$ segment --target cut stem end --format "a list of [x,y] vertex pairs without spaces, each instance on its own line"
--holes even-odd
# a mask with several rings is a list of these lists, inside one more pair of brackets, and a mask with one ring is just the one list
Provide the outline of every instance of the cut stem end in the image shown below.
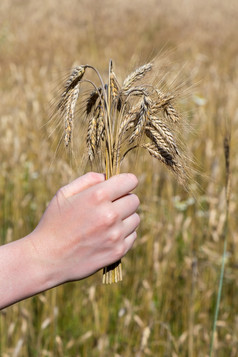
[[109,284],[116,283],[120,281],[122,281],[122,269],[121,260],[108,266],[103,269],[103,276],[102,283],[105,284]]

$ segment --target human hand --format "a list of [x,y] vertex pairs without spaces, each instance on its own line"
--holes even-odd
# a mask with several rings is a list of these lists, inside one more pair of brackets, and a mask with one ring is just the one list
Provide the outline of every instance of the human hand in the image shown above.
[[31,241],[39,263],[39,269],[43,269],[48,283],[48,288],[69,281],[78,280],[88,276],[105,266],[117,261],[125,255],[132,246],[136,238],[136,229],[140,222],[139,215],[135,212],[139,204],[138,196],[129,193],[139,184],[136,178],[133,174],[122,174],[112,177],[106,181],[104,175],[95,173],[88,173],[60,189],[50,203],[37,227],[29,237]]

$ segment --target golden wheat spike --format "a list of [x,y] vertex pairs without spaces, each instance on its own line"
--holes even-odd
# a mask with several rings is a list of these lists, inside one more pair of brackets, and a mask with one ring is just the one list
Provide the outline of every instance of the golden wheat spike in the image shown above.
[[137,122],[136,124],[133,132],[129,139],[129,143],[131,143],[135,141],[136,139],[142,135],[144,127],[145,127],[148,117],[148,112],[149,104],[148,97],[144,96],[143,101],[141,105],[140,111],[137,116]]
[[64,86],[65,89],[61,96],[61,99],[58,105],[58,109],[62,112],[65,110],[65,106],[67,105],[69,98],[71,95],[72,90],[77,86],[82,79],[85,73],[85,67],[83,66],[79,66],[75,68],[74,68],[70,76],[66,82]]
[[141,107],[142,102],[135,104],[131,109],[125,111],[125,113],[122,119],[119,129],[119,135],[125,134],[124,133],[124,132],[135,126],[135,122],[136,120]]
[[129,90],[134,83],[144,77],[146,73],[152,69],[152,63],[148,63],[138,68],[127,77],[123,83],[122,87],[122,91],[125,92]]
[[110,73],[110,86],[112,98],[113,100],[118,97],[119,91],[120,89],[118,81],[114,72],[112,70]]
[[154,143],[157,149],[160,153],[165,159],[166,160],[172,161],[176,161],[176,157],[173,151],[171,151],[171,147],[160,133],[152,127],[151,126],[147,126],[145,130],[145,133],[148,138]]
[[155,115],[161,112],[164,112],[164,110],[169,103],[170,105],[170,101],[171,99],[169,98],[167,99],[166,99],[159,101],[153,101],[152,106],[151,104],[150,110],[151,114],[154,114]]
[[102,105],[99,105],[98,109],[97,122],[97,127],[96,140],[96,144],[98,148],[102,139],[103,142],[104,138],[105,127],[104,118],[104,113],[102,107]]
[[92,91],[87,99],[86,104],[86,115],[89,115],[91,112],[94,106],[95,106],[100,94],[101,88],[97,88],[99,89]]
[[179,120],[180,119],[178,114],[174,107],[173,108],[172,104],[169,104],[164,106],[164,112],[167,118],[173,122],[173,123],[177,123]]
[[64,94],[65,93],[67,93],[68,90],[73,87],[79,82],[81,81],[85,73],[85,66],[78,66],[74,68],[70,76],[66,82],[65,85],[65,92],[63,93],[62,97]]
[[173,156],[163,148],[158,147],[156,144],[147,143],[145,144],[140,144],[140,147],[145,148],[150,154],[152,156],[157,159],[173,172],[176,176],[179,182],[184,185],[187,177],[185,169],[181,162],[174,160]]
[[65,134],[64,139],[66,147],[68,146],[71,140],[72,133],[73,127],[73,123],[75,108],[79,93],[79,83],[72,89],[71,89],[70,93],[67,97],[67,99],[65,105],[64,115],[65,129]]
[[61,114],[63,118],[64,122],[64,131],[65,129],[64,141],[67,148],[71,140],[73,128],[73,123],[76,103],[78,98],[79,92],[79,86],[80,82],[84,75],[85,71],[84,66],[79,66],[74,68],[70,76],[66,82],[64,87],[65,89],[62,94],[61,99],[57,107]]
[[172,151],[173,149],[175,153],[179,155],[179,151],[175,141],[175,139],[172,133],[166,125],[158,118],[149,116],[149,121],[147,125],[147,129],[149,127],[153,127],[161,136],[165,141]]
[[90,160],[92,161],[94,159],[96,147],[97,133],[97,116],[96,118],[93,114],[89,120],[87,136],[88,155]]

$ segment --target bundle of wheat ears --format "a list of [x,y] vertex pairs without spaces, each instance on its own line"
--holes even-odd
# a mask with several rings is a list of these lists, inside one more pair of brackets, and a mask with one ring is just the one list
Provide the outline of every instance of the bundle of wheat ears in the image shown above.
[[[65,85],[57,110],[64,123],[64,141],[66,147],[70,146],[72,140],[74,121],[80,120],[87,125],[87,134],[85,138],[89,162],[101,162],[106,174],[106,179],[120,172],[121,163],[129,152],[136,148],[142,148],[148,151],[150,155],[157,159],[173,172],[182,183],[186,178],[186,173],[183,154],[181,155],[172,129],[179,123],[180,118],[174,106],[174,95],[162,91],[154,85],[144,83],[144,78],[153,69],[153,63],[148,63],[138,68],[128,76],[121,85],[118,80],[113,69],[112,61],[109,61],[109,82],[105,84],[100,74],[96,68],[89,65],[82,65],[74,68]],[[122,280],[121,260],[107,267],[103,271],[103,283],[108,284]],[[86,97],[81,117],[75,118],[76,103],[83,92],[83,83],[89,83],[92,88]],[[86,72],[94,71],[98,84],[86,78]]]

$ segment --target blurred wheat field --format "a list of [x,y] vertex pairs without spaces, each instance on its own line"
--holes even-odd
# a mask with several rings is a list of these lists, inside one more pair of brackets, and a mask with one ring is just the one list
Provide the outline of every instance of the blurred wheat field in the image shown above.
[[238,233],[237,214],[238,159],[236,151],[238,132],[238,29],[237,25],[238,1],[231,0],[226,4],[218,0],[187,1],[141,0],[113,2],[108,0],[37,1],[23,0],[12,1],[2,0],[0,4],[0,133],[0,230],[1,244],[20,238],[35,228],[47,204],[58,188],[83,172],[83,167],[72,165],[64,151],[55,156],[56,143],[47,124],[51,113],[50,103],[73,65],[91,63],[107,76],[109,58],[113,58],[118,74],[123,78],[135,67],[161,54],[170,64],[168,71],[176,74],[191,87],[191,94],[180,98],[180,108],[191,129],[183,133],[187,149],[194,159],[196,171],[192,174],[192,181],[199,187],[193,196],[177,183],[174,177],[155,160],[143,154],[135,170],[140,182],[137,191],[141,201],[141,223],[136,244],[123,260],[124,279],[122,283],[111,286],[101,286],[101,272],[83,281],[63,285],[0,311],[0,355],[4,357],[17,356],[113,356],[117,357],[144,356],[208,356],[223,250],[223,228],[225,220],[225,169],[223,143],[227,122],[231,127],[231,180],[232,184],[229,222],[228,246],[222,295],[214,346],[214,356],[238,356]]

